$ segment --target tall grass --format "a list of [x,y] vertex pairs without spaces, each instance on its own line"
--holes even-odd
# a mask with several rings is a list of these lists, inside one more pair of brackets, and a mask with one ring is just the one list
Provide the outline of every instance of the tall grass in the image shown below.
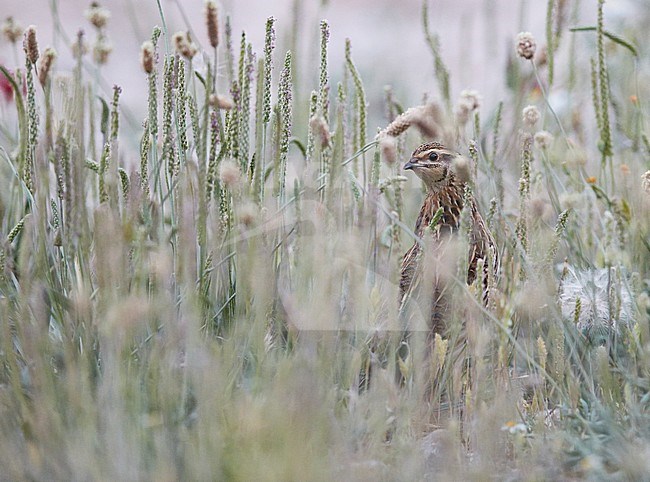
[[[617,31],[621,25],[606,25],[599,0],[596,26],[570,25],[564,2],[548,1],[546,57],[538,50],[529,61],[516,56],[514,31],[509,85],[494,112],[482,112],[478,95],[467,93],[452,107],[450,72],[445,65],[444,38],[434,31],[423,1],[423,40],[431,49],[440,102],[405,110],[391,89],[374,96],[363,85],[369,73],[357,68],[349,40],[332,88],[328,21],[321,22],[314,86],[294,83],[299,52],[276,49],[276,32],[287,20],[269,17],[261,50],[243,32],[236,56],[229,18],[210,1],[205,7],[210,49],[200,52],[186,33],[172,37],[164,17],[142,46],[142,82],[149,91],[141,131],[122,123],[124,107],[119,95],[131,86],[115,86],[109,98],[101,92],[98,70],[110,57],[87,58],[84,35],[75,40],[76,67],[69,76],[38,64],[37,27],[27,28],[25,61],[0,71],[13,93],[0,120],[0,463],[3,479],[362,480],[476,479],[643,478],[649,472],[650,334],[650,181],[640,179],[650,165],[647,123],[650,38],[646,30]],[[402,177],[399,164],[421,141],[443,139],[474,162],[471,189],[500,247],[500,277],[488,280],[495,294],[487,309],[482,304],[482,281],[465,286],[468,220],[463,221],[458,242],[438,257],[436,270],[446,272],[451,299],[447,333],[427,342],[426,312],[401,313],[396,299],[402,253],[417,240],[411,229],[423,194],[416,180]],[[367,102],[384,95],[388,119],[373,119]],[[94,18],[103,54],[110,55],[105,24]],[[571,107],[557,110],[552,94],[564,93]],[[575,43],[591,51],[592,59],[577,58]],[[384,128],[374,139],[372,125]],[[404,322],[413,332],[403,338]]]

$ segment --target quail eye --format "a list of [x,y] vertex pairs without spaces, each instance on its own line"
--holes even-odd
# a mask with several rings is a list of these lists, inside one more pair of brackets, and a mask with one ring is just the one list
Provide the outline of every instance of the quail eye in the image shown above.
[[439,157],[438,153],[436,152],[431,152],[428,157],[430,161],[437,161]]

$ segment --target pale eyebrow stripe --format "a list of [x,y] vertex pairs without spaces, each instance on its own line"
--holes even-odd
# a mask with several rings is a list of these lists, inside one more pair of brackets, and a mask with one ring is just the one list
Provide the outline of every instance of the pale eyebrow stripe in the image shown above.
[[424,151],[418,155],[418,159],[419,158],[423,159],[428,158],[431,152],[436,152],[442,157],[447,157],[447,156],[452,158],[456,156],[458,154],[455,152],[450,150],[433,148],[428,150]]

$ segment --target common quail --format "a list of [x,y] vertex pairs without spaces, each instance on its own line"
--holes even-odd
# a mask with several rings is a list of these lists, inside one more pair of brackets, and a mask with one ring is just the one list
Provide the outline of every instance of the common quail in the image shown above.
[[[442,243],[458,232],[465,199],[466,179],[462,179],[455,169],[460,154],[446,148],[438,142],[430,142],[420,146],[414,151],[410,160],[405,164],[404,169],[413,171],[425,184],[427,193],[415,225],[415,233],[420,239],[424,239],[426,232],[439,209],[442,208],[441,214],[430,230],[434,240],[432,251],[441,250]],[[471,285],[477,277],[478,260],[483,258],[483,301],[487,306],[489,294],[488,272],[497,273],[499,264],[498,255],[493,238],[479,212],[474,198],[470,195],[468,268],[466,282]],[[423,277],[422,269],[430,264],[423,263],[423,258],[431,253],[424,252],[422,243],[417,240],[404,256],[401,267],[400,290],[400,306],[404,307],[405,302],[418,291],[417,296],[421,298],[430,296],[426,293],[422,293],[420,283]],[[428,278],[433,280],[431,299],[430,334],[431,340],[436,333],[445,334],[445,319],[448,302],[444,296],[445,282],[436,272]]]

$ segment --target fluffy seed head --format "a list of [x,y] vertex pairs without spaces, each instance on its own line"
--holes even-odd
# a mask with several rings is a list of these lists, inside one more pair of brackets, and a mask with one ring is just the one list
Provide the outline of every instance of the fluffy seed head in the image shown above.
[[309,122],[311,128],[314,133],[320,141],[321,147],[325,148],[329,146],[331,141],[331,134],[328,127],[327,123],[323,117],[319,115],[316,115],[311,118]]
[[469,110],[472,111],[477,110],[480,106],[482,98],[478,91],[474,90],[463,90],[460,94],[459,103],[466,105]]
[[568,209],[578,209],[584,202],[583,195],[580,193],[570,192],[572,193],[564,193],[560,195],[559,199],[560,205],[563,210]]
[[113,49],[112,45],[105,36],[100,36],[95,43],[93,50],[93,57],[95,62],[100,65],[107,63],[109,57]]
[[219,94],[211,94],[209,98],[209,104],[214,108],[225,110],[231,110],[234,106],[233,101],[229,98],[223,95]]
[[522,32],[517,35],[516,50],[517,54],[522,58],[529,60],[533,58],[536,50],[536,42],[534,36],[529,32]]
[[534,136],[534,141],[536,146],[540,149],[544,150],[550,147],[554,139],[553,135],[550,132],[543,130],[537,132]]
[[247,227],[253,225],[258,218],[259,214],[259,208],[255,203],[248,202],[241,205],[237,210],[238,217],[240,222]]
[[458,155],[453,159],[452,166],[455,174],[458,179],[462,182],[467,183],[471,178],[471,173],[470,162],[465,156]]
[[39,81],[42,86],[45,86],[52,66],[57,56],[56,52],[52,47],[47,47],[44,52],[40,60],[38,68],[38,75]]
[[642,186],[645,192],[649,195],[650,195],[650,170],[648,171],[647,171],[641,176],[642,180]]
[[528,105],[523,109],[522,114],[523,121],[526,127],[534,127],[540,119],[541,115],[537,107],[533,105]]
[[149,74],[153,71],[154,67],[155,59],[155,51],[153,43],[149,40],[142,43],[141,52],[140,58],[142,67],[145,72]]
[[212,0],[207,0],[205,6],[206,23],[207,27],[208,35],[210,45],[214,48],[218,47],[219,42],[218,9],[217,8],[216,2]]
[[88,50],[87,46],[83,39],[84,35],[84,31],[80,29],[77,33],[77,39],[73,43],[71,47],[74,58],[77,59],[82,56],[86,54]]
[[39,56],[38,45],[36,37],[36,28],[33,24],[27,27],[24,33],[23,44],[23,48],[27,58],[32,64],[36,64]]
[[178,53],[189,60],[190,60],[197,54],[198,50],[197,46],[191,41],[191,38],[188,32],[179,31],[174,34],[172,38],[174,43],[175,48]]
[[552,215],[552,209],[549,203],[546,198],[540,197],[534,197],[528,205],[529,211],[532,219],[537,220],[542,220],[547,218]]
[[241,177],[241,172],[238,166],[234,162],[230,161],[224,161],[220,167],[219,175],[221,182],[229,188],[234,188],[239,184]]
[[383,133],[378,136],[379,146],[383,159],[390,165],[397,163],[397,142],[395,137]]
[[412,123],[419,129],[423,136],[430,138],[437,138],[441,137],[441,132],[440,121],[442,117],[442,112],[439,105],[435,103],[428,103],[420,109],[416,111],[412,119]]
[[439,137],[441,129],[439,124],[442,114],[439,105],[434,103],[428,104],[410,108],[400,115],[384,129],[381,133],[389,136],[396,137],[403,133],[412,125],[418,128],[421,132],[423,136],[432,138]]
[[5,20],[2,25],[2,33],[5,37],[10,43],[15,44],[20,38],[23,32],[23,27],[14,21],[13,17],[9,16]]
[[408,129],[411,125],[411,116],[413,108],[411,108],[401,114],[386,127],[382,132],[384,135],[392,137],[397,137]]
[[92,2],[89,7],[84,13],[85,16],[90,23],[98,29],[103,28],[107,23],[111,15],[109,10],[101,6],[100,6],[99,2]]
[[469,120],[470,114],[479,108],[482,98],[477,90],[463,90],[460,95],[457,107],[456,108],[456,117],[459,124],[465,124]]

